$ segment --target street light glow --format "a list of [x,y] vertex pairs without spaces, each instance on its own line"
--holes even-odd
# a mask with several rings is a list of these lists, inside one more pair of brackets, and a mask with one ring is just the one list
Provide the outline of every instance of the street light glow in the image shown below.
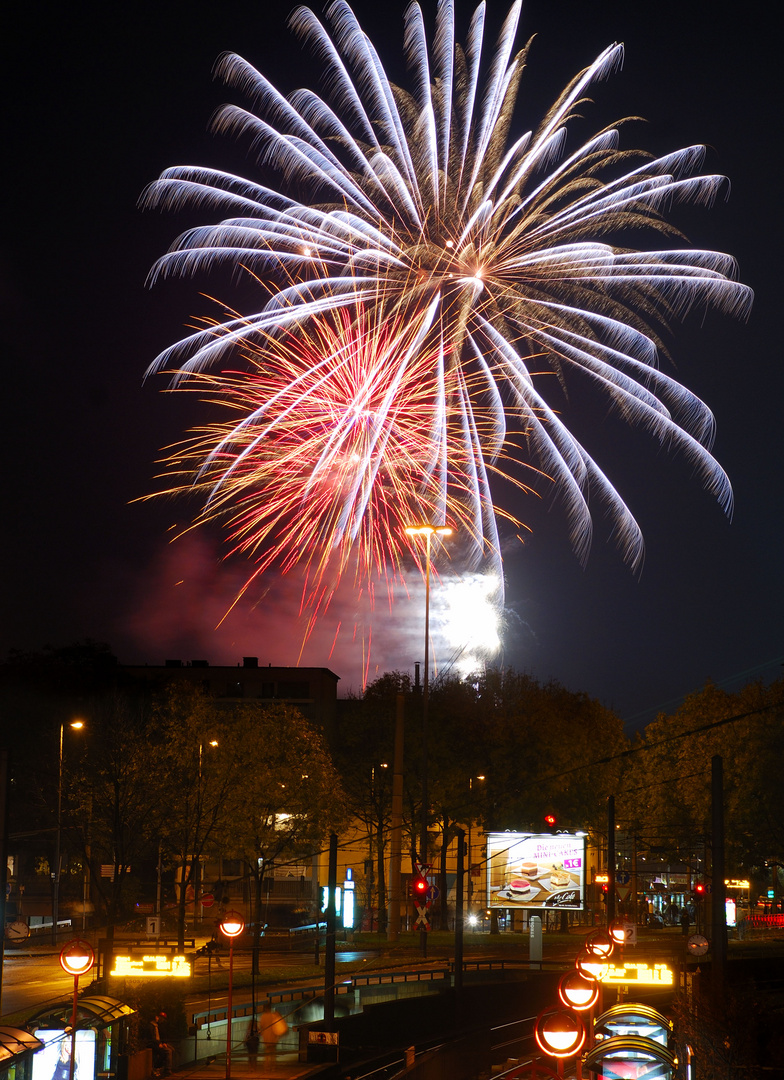
[[537,1044],[544,1053],[557,1058],[564,1058],[576,1055],[582,1047],[586,1038],[586,1030],[579,1018],[568,1011],[555,1009],[541,1014],[537,1020],[534,1031]]
[[77,977],[84,974],[92,968],[95,958],[94,952],[89,943],[81,940],[74,940],[66,945],[60,952],[60,963],[63,969],[69,974]]
[[591,977],[579,970],[575,970],[566,974],[560,981],[558,991],[559,997],[564,1004],[577,1011],[584,1011],[589,1009],[597,1002],[599,995],[599,983],[595,978]]
[[419,535],[434,536],[432,535],[445,536],[452,536],[454,531],[450,526],[435,526],[427,524],[413,526],[406,526],[405,533],[410,536]]
[[244,920],[240,913],[233,911],[229,911],[223,917],[220,924],[221,931],[228,937],[233,938],[239,936],[245,928]]

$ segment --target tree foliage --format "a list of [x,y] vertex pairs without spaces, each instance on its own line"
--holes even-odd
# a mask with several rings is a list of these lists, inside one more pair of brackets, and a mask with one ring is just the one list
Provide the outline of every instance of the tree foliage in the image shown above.
[[709,682],[700,692],[690,695],[673,716],[661,715],[646,728],[638,743],[639,752],[629,758],[619,799],[619,815],[639,836],[647,837],[675,858],[684,858],[693,847],[709,841],[711,829],[711,759],[717,754],[723,759],[726,871],[733,876],[745,875],[784,854],[784,791],[780,779],[780,762],[784,753],[784,680],[767,686],[755,682],[732,694]]

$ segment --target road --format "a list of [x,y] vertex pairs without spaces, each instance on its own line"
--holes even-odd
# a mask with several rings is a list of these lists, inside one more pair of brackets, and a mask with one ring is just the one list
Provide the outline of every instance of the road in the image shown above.
[[[27,950],[6,950],[4,956],[0,1017],[4,1018],[19,1011],[60,1001],[73,993],[73,978],[63,971],[59,962],[59,953],[38,946],[39,951]],[[273,951],[264,949],[262,961],[267,968],[301,968],[313,963],[313,952]],[[251,961],[250,952],[243,950],[235,953],[234,964],[236,971],[249,970]],[[220,958],[211,960],[212,974],[225,973],[228,968],[227,950],[221,950]],[[373,956],[372,952],[341,954],[341,959],[357,959]],[[313,964],[313,982],[323,981],[323,968]],[[196,971],[200,975],[207,975],[207,961],[199,958]],[[214,1004],[219,999],[214,995],[203,994],[205,1009],[209,1000]],[[89,986],[91,979],[88,975],[80,983],[80,990]]]
[[59,962],[59,953],[37,953],[29,954],[5,952],[3,965],[2,1000],[0,1004],[0,1016],[5,1017],[18,1011],[40,1005],[42,1009],[48,1003],[62,1000],[73,992],[73,977],[64,972]]

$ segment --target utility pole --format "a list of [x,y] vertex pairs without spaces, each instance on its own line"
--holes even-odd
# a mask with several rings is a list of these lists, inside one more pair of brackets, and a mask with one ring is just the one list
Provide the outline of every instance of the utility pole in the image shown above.
[[[8,843],[8,821],[7,817],[8,805],[8,751],[0,748],[0,921],[0,926],[4,935],[6,924],[6,898]],[[0,944],[0,1015],[2,1015],[2,1000],[4,939]]]
[[714,755],[711,762],[712,841],[712,870],[711,893],[712,930],[711,949],[711,983],[714,1001],[718,1002],[723,996],[723,991],[727,958],[727,935],[725,901],[725,857],[724,834],[723,783],[723,758],[719,755]]
[[396,714],[392,792],[389,876],[390,874],[387,928],[387,941],[397,942],[400,934],[401,910],[401,864],[402,842],[404,732],[404,694],[398,693],[396,700]]
[[463,949],[464,915],[465,832],[461,829],[457,829],[457,863],[456,886],[455,915],[455,933],[454,984],[456,1004],[459,1008],[461,1002],[463,983]]
[[325,972],[324,1007],[324,1020],[328,1031],[333,1026],[334,1020],[335,987],[336,917],[337,861],[337,843],[338,839],[336,834],[330,834],[329,845],[328,878],[328,900],[326,913]]
[[607,897],[607,918],[609,927],[615,919],[616,901],[616,858],[615,813],[615,798],[611,794],[608,798],[608,833],[607,856],[608,890]]

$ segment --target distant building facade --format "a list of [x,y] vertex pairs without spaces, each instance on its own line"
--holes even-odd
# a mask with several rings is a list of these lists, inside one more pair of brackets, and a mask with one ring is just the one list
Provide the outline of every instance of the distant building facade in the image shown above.
[[258,657],[248,656],[235,666],[212,665],[206,660],[167,659],[163,665],[122,665],[122,672],[133,679],[159,685],[175,682],[184,682],[200,688],[208,695],[227,704],[246,702],[261,703],[283,702],[297,708],[309,721],[322,730],[329,741],[334,737],[337,712],[337,688],[340,677],[329,669],[321,667],[289,667],[259,666]]

